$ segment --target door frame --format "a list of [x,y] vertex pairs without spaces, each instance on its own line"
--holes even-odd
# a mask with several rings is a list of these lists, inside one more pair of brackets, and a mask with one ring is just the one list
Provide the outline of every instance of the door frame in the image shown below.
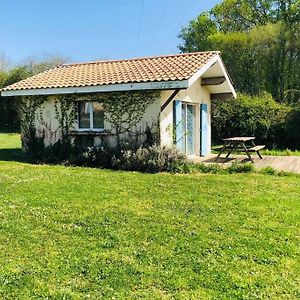
[[[209,152],[209,144],[208,146],[209,138],[209,117],[208,112],[209,114],[209,108],[208,104],[204,103],[200,103],[199,115],[200,127],[199,125],[200,132],[199,136],[200,140],[200,147],[199,152],[200,156],[206,156]],[[205,116],[205,120],[203,119]]]

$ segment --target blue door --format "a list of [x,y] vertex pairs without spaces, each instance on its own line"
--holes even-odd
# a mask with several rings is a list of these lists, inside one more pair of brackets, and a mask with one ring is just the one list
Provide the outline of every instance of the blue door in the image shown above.
[[173,103],[173,125],[174,131],[173,133],[174,143],[179,151],[184,152],[184,138],[183,129],[184,127],[183,122],[183,118],[182,101],[178,100],[175,100]]
[[208,112],[208,105],[206,104],[201,104],[200,107],[200,125],[201,123],[200,130],[200,154],[201,156],[205,156],[208,155]]

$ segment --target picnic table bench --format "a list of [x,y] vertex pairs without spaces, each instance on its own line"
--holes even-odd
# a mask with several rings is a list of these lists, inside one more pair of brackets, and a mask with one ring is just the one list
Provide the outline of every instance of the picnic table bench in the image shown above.
[[[223,139],[224,143],[222,147],[216,150],[219,150],[218,156],[217,154],[216,160],[226,151],[228,152],[226,156],[227,159],[233,151],[238,152],[242,152],[246,153],[246,154],[252,163],[254,162],[250,154],[252,151],[252,153],[256,152],[260,159],[262,159],[262,157],[259,151],[265,148],[265,145],[255,145],[254,141],[256,137],[230,137],[232,138],[227,138]],[[250,147],[248,144],[250,141]]]

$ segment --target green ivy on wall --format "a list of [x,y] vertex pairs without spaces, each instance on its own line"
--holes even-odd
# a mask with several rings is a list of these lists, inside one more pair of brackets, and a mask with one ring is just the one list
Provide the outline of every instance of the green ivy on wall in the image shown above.
[[18,112],[20,120],[22,140],[23,147],[26,151],[33,152],[36,142],[36,127],[35,123],[37,114],[43,103],[47,101],[47,96],[25,96],[20,99],[18,103]]
[[96,101],[102,103],[104,106],[106,119],[112,126],[113,131],[112,134],[116,135],[117,143],[119,145],[122,134],[126,134],[129,136],[137,132],[137,125],[142,119],[145,113],[147,108],[156,101],[159,97],[159,91],[130,91],[128,92],[118,92],[95,94],[88,95],[87,99],[91,99],[91,101]]
[[[129,91],[127,92],[113,92],[107,93],[81,94],[73,94],[55,95],[54,105],[55,113],[55,118],[57,119],[59,126],[54,132],[61,130],[61,140],[62,144],[66,143],[70,143],[69,133],[77,119],[77,105],[78,101],[85,101],[98,102],[103,104],[105,111],[105,120],[110,123],[112,129],[110,134],[116,137],[118,146],[121,141],[121,135],[126,134],[129,136],[138,132],[137,125],[142,119],[145,113],[147,108],[159,98],[159,91]],[[44,117],[43,104],[48,100],[48,96],[25,96],[19,102],[19,111],[21,123],[22,138],[23,144],[25,150],[31,150],[34,141],[38,138],[36,134],[36,119],[42,125],[47,126]],[[149,135],[149,130],[144,132],[139,132],[139,134],[144,134]],[[48,130],[54,130],[50,128]]]
[[72,128],[77,117],[76,101],[76,95],[72,94],[70,95],[57,95],[57,97],[54,103],[55,113],[56,119],[58,120],[59,126],[58,128],[61,130],[62,141],[65,142],[69,142],[69,132],[71,128]]

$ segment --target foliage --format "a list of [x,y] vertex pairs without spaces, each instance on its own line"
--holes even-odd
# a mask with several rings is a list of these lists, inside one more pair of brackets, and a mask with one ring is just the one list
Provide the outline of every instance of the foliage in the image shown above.
[[261,174],[268,175],[276,175],[278,172],[274,169],[271,167],[266,167],[259,170],[260,175]]
[[80,147],[76,147],[71,150],[71,154],[68,159],[68,163],[71,165],[84,166],[96,168],[103,168],[112,169],[112,156],[119,152],[114,148],[110,147],[106,144],[96,147],[92,146],[85,148]]
[[154,145],[147,148],[140,148],[135,151],[130,149],[128,150],[122,150],[118,156],[114,156],[112,160],[112,167],[121,170],[139,171],[143,172],[152,173],[174,171],[175,167],[177,169],[187,163],[185,156],[179,153],[178,150],[173,147],[163,147],[156,145]]
[[70,58],[66,56],[54,54],[55,55],[44,55],[39,57],[37,56],[32,56],[28,57],[23,61],[21,65],[26,67],[26,69],[31,73],[29,74],[34,75],[45,71],[49,69],[69,62]]
[[253,173],[254,171],[254,165],[251,163],[233,163],[232,165],[228,167],[227,171],[231,174],[236,173]]
[[87,149],[89,147],[93,147],[95,143],[95,136],[91,135],[86,135],[80,136],[82,135],[76,135],[73,141],[74,147],[78,149]]
[[76,108],[77,108],[75,100],[76,99],[76,95],[70,94],[72,95],[56,95],[56,99],[54,104],[55,110],[55,116],[59,123],[59,129],[61,132],[61,139],[63,143],[70,143],[70,139],[69,134],[70,131],[73,127],[77,116],[77,112]]
[[202,13],[195,19],[190,21],[188,26],[183,28],[179,36],[184,42],[184,45],[180,45],[179,47],[182,52],[190,52],[199,51],[199,44],[201,47],[201,51],[206,51],[210,50],[215,46],[211,42],[211,37],[218,33],[217,25],[215,23],[210,17],[208,13]]
[[226,170],[219,165],[217,164],[195,164],[195,169],[201,173],[205,173],[218,174],[226,172],[224,171]]
[[35,149],[35,151],[29,153],[29,158],[33,158],[34,162],[41,163],[49,163],[62,164],[66,163],[69,159],[73,152],[73,148],[70,142],[68,141],[59,140],[53,144],[49,145],[46,147],[43,141],[43,138],[37,138],[37,140],[41,140],[41,144],[39,149]]
[[114,148],[104,143],[100,146],[96,147],[89,147],[85,149],[73,148],[70,152],[71,154],[68,161],[71,165],[77,165],[102,168],[107,168],[121,170],[147,172],[147,173],[168,172],[174,172],[187,173],[189,167],[185,157],[178,152],[175,148],[163,147],[156,145],[141,147],[134,149],[126,144],[122,144],[121,150],[118,146]]
[[223,140],[221,139],[230,136],[255,136],[258,143],[262,143],[271,148],[277,147],[281,148],[292,147],[291,142],[287,137],[286,132],[286,119],[291,109],[286,105],[275,102],[269,94],[263,94],[253,97],[247,95],[239,94],[236,100],[227,101],[227,102],[216,101],[213,115],[212,116],[212,130],[214,143],[219,143]]
[[224,32],[241,31],[248,31],[257,26],[265,25],[268,23],[275,23],[283,21],[290,25],[293,25],[299,23],[300,13],[300,4],[299,0],[292,0],[288,1],[284,0],[262,0],[258,1],[240,0],[223,0],[211,10],[212,17],[213,17],[220,30]]
[[288,114],[286,124],[286,137],[289,141],[289,144],[291,144],[287,146],[294,150],[295,149],[300,149],[300,103],[299,105],[295,106],[293,110]]

